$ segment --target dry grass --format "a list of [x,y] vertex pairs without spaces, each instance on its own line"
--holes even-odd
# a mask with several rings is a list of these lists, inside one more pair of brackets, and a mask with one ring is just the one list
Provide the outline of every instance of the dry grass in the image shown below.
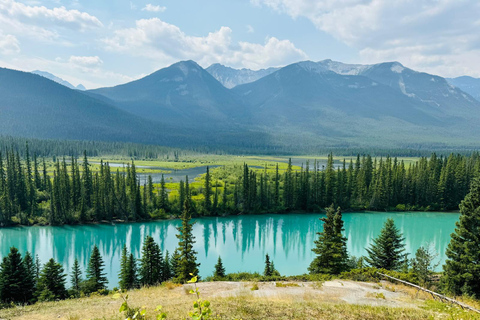
[[[260,290],[250,291],[251,286],[255,283],[245,283],[218,282],[214,283],[200,283],[199,287],[203,297],[211,302],[211,308],[218,319],[306,319],[413,319],[480,319],[469,313],[432,301],[422,301],[412,304],[412,300],[408,302],[410,307],[377,306],[348,304],[339,300],[334,302],[322,297],[319,292],[310,286],[277,288],[272,284],[265,283],[257,284]],[[95,319],[118,320],[123,319],[118,310],[122,302],[110,296],[100,296],[96,297],[46,303],[39,303],[31,306],[14,308],[0,311],[0,319],[27,319],[44,320],[57,319],[72,320]],[[184,288],[171,285],[158,286],[129,292],[129,302],[132,307],[145,306],[148,314],[153,320],[156,306],[161,304],[169,319],[183,319],[192,308],[192,304],[195,298],[191,295],[185,293]],[[277,290],[283,294],[263,294],[272,289]],[[297,292],[305,289],[302,294],[294,295],[287,295],[288,291]]]

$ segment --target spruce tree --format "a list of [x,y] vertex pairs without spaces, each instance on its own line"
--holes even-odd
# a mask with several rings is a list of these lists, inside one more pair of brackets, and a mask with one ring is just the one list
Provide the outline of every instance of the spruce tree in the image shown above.
[[104,272],[104,263],[99,251],[98,247],[94,244],[90,258],[86,273],[87,275],[86,279],[87,291],[90,292],[94,292],[106,289],[108,281]]
[[347,255],[346,243],[347,239],[342,235],[343,225],[342,215],[339,207],[336,212],[332,204],[327,210],[325,218],[320,218],[323,223],[323,232],[318,232],[318,239],[314,241],[315,247],[311,250],[317,255],[311,263],[308,269],[311,274],[325,273],[326,274],[338,274],[347,270],[348,254]]
[[168,251],[168,249],[165,254],[165,256],[163,268],[163,275],[164,279],[162,280],[166,281],[170,279],[174,276],[172,269],[170,255]]
[[71,273],[70,275],[71,279],[70,281],[72,286],[71,288],[75,297],[79,297],[81,292],[82,276],[80,265],[78,261],[79,260],[75,258]]
[[119,288],[123,290],[130,289],[129,284],[129,270],[128,266],[129,256],[128,252],[127,247],[125,244],[122,250],[122,251],[120,263],[119,282]]
[[211,183],[211,179],[209,169],[207,165],[206,172],[204,186],[203,192],[204,196],[204,208],[206,216],[211,214],[212,206],[211,195],[212,197]]
[[470,191],[460,205],[460,210],[461,214],[459,220],[456,224],[456,227],[446,251],[447,259],[443,267],[444,271],[442,281],[446,291],[456,295],[466,294],[476,298],[480,298],[480,231],[480,176],[472,180]]
[[25,267],[26,271],[25,285],[24,289],[26,293],[27,298],[29,301],[33,299],[36,289],[38,275],[36,271],[36,267],[35,262],[31,254],[27,251],[23,259],[23,263]]
[[225,277],[226,276],[226,272],[224,267],[223,264],[221,257],[219,255],[217,263],[215,266],[214,277],[216,279],[221,279]]
[[377,238],[373,240],[373,244],[367,250],[368,256],[365,260],[373,267],[381,269],[381,268],[389,270],[399,270],[405,263],[407,255],[405,253],[405,246],[404,239],[398,228],[395,225],[393,219],[389,218],[385,223],[383,228]]
[[3,258],[0,270],[0,301],[18,303],[26,303],[29,299],[29,293],[24,290],[26,284],[27,272],[20,253],[16,247],[11,247],[8,255]]
[[151,236],[146,236],[143,246],[142,251],[142,256],[140,260],[140,267],[139,272],[141,285],[146,286],[150,286],[155,285],[161,282],[163,278],[163,259],[160,248]]
[[131,252],[127,262],[128,275],[129,275],[127,284],[130,289],[134,288],[138,288],[139,284],[137,272],[137,260]]
[[184,210],[181,218],[182,222],[181,226],[176,229],[180,232],[176,235],[179,240],[178,247],[179,260],[175,270],[176,274],[176,281],[180,283],[185,283],[191,279],[191,274],[198,277],[198,268],[200,264],[196,262],[196,255],[197,253],[193,248],[195,241],[192,231],[194,223],[190,223],[191,219],[189,201],[185,201]]
[[52,301],[60,299],[65,299],[67,296],[67,292],[65,288],[65,276],[63,267],[52,258],[45,264],[45,265],[40,273],[40,275],[38,283],[37,294],[39,301]]
[[270,258],[268,254],[266,254],[265,261],[265,263],[264,276],[268,277],[273,275],[272,265],[272,261],[271,263]]

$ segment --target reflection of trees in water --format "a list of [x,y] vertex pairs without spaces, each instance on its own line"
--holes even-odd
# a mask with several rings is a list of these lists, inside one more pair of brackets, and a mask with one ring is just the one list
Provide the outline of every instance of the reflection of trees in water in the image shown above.
[[[304,273],[313,255],[310,250],[316,237],[316,233],[322,230],[322,222],[318,219],[321,215],[307,214],[284,214],[276,215],[241,216],[197,219],[193,230],[196,240],[195,250],[199,251],[198,260],[210,274],[219,253],[221,254],[229,272],[250,270],[261,271],[265,253],[269,253],[280,271],[295,273]],[[38,254],[43,264],[52,257],[63,265],[69,273],[74,260],[77,257],[84,273],[94,244],[98,245],[101,254],[104,259],[111,287],[116,285],[121,250],[125,244],[136,258],[140,258],[143,241],[146,235],[151,235],[160,246],[163,252],[169,250],[172,254],[179,240],[175,237],[180,220],[155,221],[153,222],[110,225],[96,225],[49,227],[21,227],[0,229],[0,255],[5,256],[11,246],[17,247],[23,255],[28,250],[34,255]],[[458,215],[442,213],[415,213],[411,214],[389,213],[344,213],[345,227],[349,254],[359,256],[365,254],[365,248],[379,232],[388,216],[394,218],[396,224],[404,234],[407,244],[407,251],[413,254],[418,247],[429,241],[433,243],[437,252],[443,257]]]

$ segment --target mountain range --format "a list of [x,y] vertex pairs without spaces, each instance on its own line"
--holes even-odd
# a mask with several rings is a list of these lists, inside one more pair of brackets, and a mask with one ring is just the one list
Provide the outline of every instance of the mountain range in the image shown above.
[[36,70],[31,72],[32,73],[39,75],[56,82],[67,87],[71,89],[75,89],[83,91],[87,89],[81,84],[80,84],[76,86],[73,85],[67,81],[54,75],[50,73],[45,71]]
[[235,69],[216,64],[204,69],[193,61],[182,61],[155,72],[141,79],[113,87],[84,91],[74,90],[49,79],[32,74],[0,68],[0,110],[4,120],[0,126],[0,134],[49,138],[129,141],[180,146],[205,146],[243,150],[294,152],[312,152],[324,147],[391,148],[469,148],[478,147],[480,112],[476,79],[449,79],[408,69],[396,61],[370,65],[346,64],[329,60],[319,62],[305,61],[292,64],[282,68],[272,68],[261,70]]

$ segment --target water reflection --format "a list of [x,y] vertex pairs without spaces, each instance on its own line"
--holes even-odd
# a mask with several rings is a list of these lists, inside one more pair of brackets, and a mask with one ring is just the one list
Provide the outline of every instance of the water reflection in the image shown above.
[[[277,215],[240,216],[221,218],[207,218],[197,219],[193,231],[197,241],[194,248],[198,253],[201,276],[211,275],[219,254],[223,259],[227,272],[248,271],[262,272],[266,252],[271,256],[277,269],[283,274],[289,275],[305,273],[313,256],[311,249],[317,232],[321,230],[320,214],[281,214]],[[11,246],[16,246],[23,253],[28,250],[45,262],[51,257],[62,263],[65,269],[70,271],[76,257],[85,271],[92,246],[96,243],[104,259],[111,288],[117,285],[117,277],[121,252],[124,245],[139,259],[145,235],[151,235],[159,244],[162,250],[174,251],[178,240],[175,236],[180,221],[157,221],[157,222],[103,225],[48,227],[20,227],[0,229],[0,256],[7,254]],[[413,253],[419,246],[429,242],[433,244],[443,262],[445,250],[458,218],[458,214],[444,213],[370,213],[344,213],[345,227],[345,234],[348,238],[348,249],[350,254],[360,256],[365,254],[365,248],[379,232],[388,217],[392,217],[407,239],[407,251]]]

